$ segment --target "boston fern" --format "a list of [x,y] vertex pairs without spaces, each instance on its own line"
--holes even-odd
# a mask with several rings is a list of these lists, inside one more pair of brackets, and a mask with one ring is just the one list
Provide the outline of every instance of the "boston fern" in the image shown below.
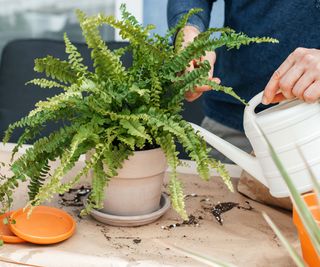
[[[206,143],[180,115],[183,106],[184,94],[198,85],[210,85],[214,89],[231,95],[243,102],[231,88],[222,86],[208,79],[209,64],[206,60],[195,70],[181,75],[190,61],[204,55],[206,51],[225,46],[230,49],[253,43],[276,42],[270,38],[252,38],[227,28],[217,29],[213,28],[201,33],[187,48],[182,48],[183,34],[179,33],[176,37],[175,47],[169,42],[173,35],[186,25],[189,17],[201,10],[195,9],[190,11],[174,28],[169,30],[164,37],[149,32],[155,27],[151,25],[144,27],[122,6],[122,20],[117,20],[112,16],[98,15],[90,17],[78,10],[77,15],[82,31],[91,54],[94,68],[94,72],[89,71],[76,47],[71,43],[65,33],[64,38],[68,60],[62,60],[49,56],[35,60],[35,72],[46,73],[47,79],[35,79],[29,82],[44,88],[61,88],[61,93],[36,104],[35,108],[25,117],[9,126],[4,137],[4,143],[8,142],[15,128],[24,128],[24,132],[20,137],[13,151],[13,156],[25,142],[32,140],[36,140],[30,148],[19,158],[12,163],[12,176],[3,182],[0,188],[0,200],[11,199],[13,190],[23,181],[29,180],[29,206],[35,206],[50,198],[57,193],[63,193],[72,187],[91,169],[93,170],[92,191],[86,212],[93,208],[101,208],[105,188],[111,178],[117,175],[117,171],[125,160],[136,151],[160,146],[166,155],[168,164],[171,168],[169,188],[173,206],[182,217],[186,218],[181,182],[177,178],[176,168],[180,164],[175,142],[179,141],[197,164],[198,173],[204,179],[209,179],[209,169],[215,167],[228,186],[232,188],[228,174],[221,163],[208,157]],[[120,30],[120,35],[130,43],[127,47],[111,51],[100,35],[100,28],[104,25],[109,25]],[[73,167],[81,155],[94,150],[93,156],[85,162],[85,166],[71,181],[63,183],[62,179]],[[68,122],[46,137],[36,138],[49,121],[57,122],[63,120]],[[120,58],[125,52],[131,52],[133,57],[133,65],[126,69],[122,64]],[[60,160],[62,164],[50,174],[50,161]],[[210,38],[211,32],[221,32],[221,38]],[[104,169],[104,163],[108,168]]]

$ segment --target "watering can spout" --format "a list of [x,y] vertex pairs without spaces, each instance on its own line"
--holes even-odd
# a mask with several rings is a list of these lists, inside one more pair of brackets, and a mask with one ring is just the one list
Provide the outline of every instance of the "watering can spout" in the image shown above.
[[196,124],[190,123],[194,130],[198,132],[204,139],[211,146],[216,149],[227,157],[246,171],[266,186],[268,186],[257,158],[243,151],[237,147],[233,145]]

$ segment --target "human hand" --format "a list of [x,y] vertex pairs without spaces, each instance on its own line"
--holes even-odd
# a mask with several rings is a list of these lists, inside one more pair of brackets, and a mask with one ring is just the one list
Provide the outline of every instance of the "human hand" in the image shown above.
[[[216,60],[216,53],[213,51],[207,51],[206,54],[199,59],[195,59],[190,62],[188,67],[186,68],[185,72],[190,72],[195,69],[199,67],[199,63],[203,62],[207,59],[210,64],[211,68],[209,72],[208,73],[208,79],[220,83],[220,79],[218,78],[212,78],[213,76],[214,64]],[[192,26],[187,26],[182,29],[184,36],[184,41],[182,45],[183,48],[187,46],[190,42],[192,42],[195,37],[200,33],[198,29]],[[186,100],[190,102],[195,100],[201,96],[203,92],[213,89],[209,86],[205,85],[203,86],[198,86],[194,88],[194,91],[189,91],[185,93],[185,96]]]
[[262,102],[264,104],[277,103],[285,99],[291,99],[296,97],[306,102],[311,103],[320,99],[320,50],[316,49],[298,48],[293,52],[288,57],[273,74],[264,90],[264,94]]

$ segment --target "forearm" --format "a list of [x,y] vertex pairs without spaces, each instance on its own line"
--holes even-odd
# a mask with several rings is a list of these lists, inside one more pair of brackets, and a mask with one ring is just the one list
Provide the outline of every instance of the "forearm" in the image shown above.
[[169,29],[176,25],[179,20],[192,8],[200,8],[204,11],[198,13],[193,16],[189,18],[187,26],[188,24],[196,28],[201,32],[205,30],[209,27],[211,8],[212,10],[212,5],[215,0],[169,0],[167,7],[167,18]]

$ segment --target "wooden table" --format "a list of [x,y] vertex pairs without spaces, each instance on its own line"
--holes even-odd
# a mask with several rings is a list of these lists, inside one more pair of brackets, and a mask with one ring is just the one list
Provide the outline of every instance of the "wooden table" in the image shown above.
[[[186,199],[187,211],[197,219],[198,224],[186,225],[178,227],[172,227],[172,225],[181,222],[178,215],[171,209],[159,220],[149,225],[138,227],[114,227],[100,224],[89,216],[83,219],[77,217],[82,207],[62,207],[57,196],[51,204],[64,209],[74,216],[77,222],[77,229],[75,235],[68,240],[59,244],[47,246],[41,246],[30,244],[21,244],[17,245],[5,244],[0,250],[0,256],[14,261],[48,267],[80,267],[133,266],[204,266],[204,264],[174,249],[174,245],[212,258],[228,262],[238,266],[293,266],[293,262],[272,231],[261,216],[261,211],[265,211],[275,222],[295,247],[299,246],[290,213],[268,207],[250,200],[253,210],[247,210],[235,208],[223,215],[224,222],[223,227],[218,223],[207,208],[219,202],[233,201],[245,206],[247,199],[238,193],[230,193],[218,177],[214,177],[208,182],[201,181],[195,173],[194,163],[190,162],[190,166],[179,169],[180,175],[185,187],[185,193],[191,195]],[[14,208],[21,207],[25,204],[26,194],[26,188],[24,184],[16,194]],[[8,162],[12,145],[4,147],[0,143],[0,161]],[[233,177],[239,177],[240,170],[237,166],[227,165]],[[84,164],[82,158],[73,171],[74,174]],[[18,266],[10,263],[0,262],[0,266]],[[81,183],[86,183],[85,176]],[[172,228],[166,229],[170,224]]]

